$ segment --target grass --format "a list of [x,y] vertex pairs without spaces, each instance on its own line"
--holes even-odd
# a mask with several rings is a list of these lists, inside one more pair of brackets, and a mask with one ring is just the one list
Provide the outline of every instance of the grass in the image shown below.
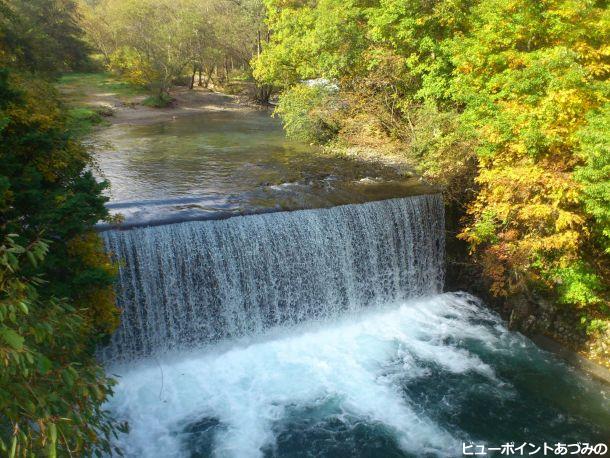
[[75,137],[83,137],[87,135],[92,131],[94,126],[101,124],[103,121],[103,117],[99,110],[82,107],[76,107],[67,109],[67,128]]
[[108,94],[127,104],[133,103],[133,98],[147,93],[144,88],[121,80],[112,74],[104,73],[72,73],[61,76],[56,83],[56,87],[59,91],[62,99],[67,106],[67,127],[75,136],[80,137],[86,136],[93,130],[94,126],[102,124],[105,117],[112,116],[113,110],[110,106],[106,106],[95,103],[95,94]]
[[96,92],[111,93],[119,98],[130,98],[146,94],[146,89],[140,86],[124,81],[113,75],[108,73],[72,73],[61,76],[58,80],[56,86],[69,99],[74,99],[75,101],[86,99],[87,95]]

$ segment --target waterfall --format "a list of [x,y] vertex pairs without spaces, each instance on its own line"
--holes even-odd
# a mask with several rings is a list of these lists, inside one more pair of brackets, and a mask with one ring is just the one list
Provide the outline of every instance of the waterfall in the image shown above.
[[443,288],[444,242],[444,210],[441,195],[418,196],[330,208],[234,217],[225,220],[197,221],[125,230],[109,230],[102,233],[106,248],[120,264],[116,289],[118,305],[122,311],[121,324],[106,347],[99,350],[101,359],[108,362],[127,361],[176,349],[187,349],[218,340],[260,334],[274,327],[294,325],[306,320],[322,320],[372,305],[439,293]]

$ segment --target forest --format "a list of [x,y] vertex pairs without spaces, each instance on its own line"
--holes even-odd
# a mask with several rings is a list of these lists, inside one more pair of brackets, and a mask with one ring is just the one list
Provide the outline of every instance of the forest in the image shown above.
[[[462,289],[488,292],[490,302],[497,303],[518,330],[540,330],[598,363],[610,366],[610,7],[605,0],[0,0],[0,450],[8,456],[85,456],[118,453],[112,440],[129,426],[114,419],[104,407],[116,382],[96,360],[95,349],[118,325],[120,318],[112,286],[119,266],[109,258],[92,226],[109,218],[104,190],[108,184],[96,180],[91,172],[92,156],[75,125],[75,111],[67,108],[55,86],[62,75],[106,74],[146,93],[149,107],[172,107],[173,88],[203,86],[226,92],[235,84],[245,85],[254,104],[272,105],[289,137],[344,155],[375,159],[383,157],[409,164],[417,174],[443,190],[448,218],[448,242],[457,248],[449,252],[448,275]],[[543,306],[550,302],[566,319],[559,324],[543,324]],[[560,335],[554,326],[571,328]]]

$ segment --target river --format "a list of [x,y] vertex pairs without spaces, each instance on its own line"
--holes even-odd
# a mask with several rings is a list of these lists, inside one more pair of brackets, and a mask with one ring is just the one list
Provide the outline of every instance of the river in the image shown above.
[[98,355],[119,381],[107,406],[116,417],[130,422],[130,432],[116,440],[129,457],[449,457],[484,450],[488,456],[500,456],[501,445],[514,442],[526,455],[545,444],[602,443],[610,438],[610,395],[607,387],[572,369],[519,334],[507,330],[502,320],[469,294],[444,291],[444,220],[442,199],[436,190],[385,166],[364,164],[347,157],[331,156],[310,146],[285,140],[279,122],[264,111],[207,112],[143,125],[116,125],[100,131],[93,140],[100,174],[111,182],[109,209],[126,215],[123,224],[100,226],[106,247],[121,264],[116,293],[123,312],[121,327]]

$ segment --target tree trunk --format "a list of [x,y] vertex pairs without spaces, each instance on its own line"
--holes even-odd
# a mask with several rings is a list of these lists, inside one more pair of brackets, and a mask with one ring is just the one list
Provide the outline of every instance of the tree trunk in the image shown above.
[[214,69],[215,68],[211,67],[207,69],[205,77],[205,87],[208,88],[210,83],[211,82]]
[[[198,85],[199,87],[203,86],[202,73],[202,66],[200,65],[198,69]],[[206,86],[207,88],[207,84],[206,82]]]
[[197,67],[195,66],[194,66],[189,86],[189,90],[193,90],[195,82],[196,72]]
[[265,105],[268,105],[271,96],[273,92],[273,86],[264,84],[262,85],[257,85],[255,91],[254,98],[257,103]]

